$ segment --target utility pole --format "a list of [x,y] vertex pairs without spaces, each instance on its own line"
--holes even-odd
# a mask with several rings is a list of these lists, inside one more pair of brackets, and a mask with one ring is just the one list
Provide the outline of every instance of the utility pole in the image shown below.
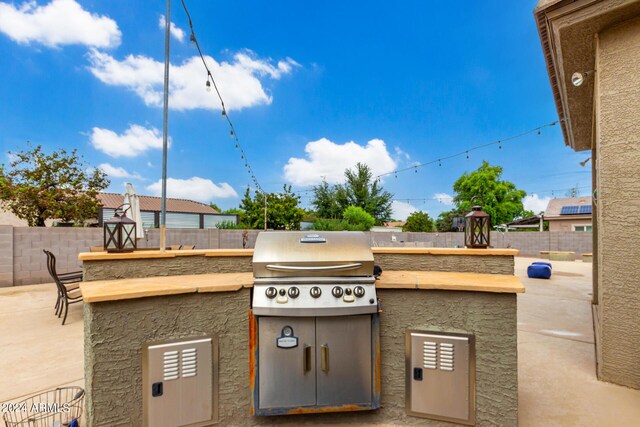
[[165,23],[165,47],[164,70],[164,98],[163,121],[163,146],[162,169],[162,183],[161,204],[160,227],[160,251],[165,253],[166,245],[166,209],[167,175],[167,162],[168,140],[168,117],[169,85],[170,42],[170,24],[171,20],[170,11],[170,0],[167,0],[167,9]]
[[267,195],[266,193],[262,193],[264,194],[264,229],[266,232],[267,228]]

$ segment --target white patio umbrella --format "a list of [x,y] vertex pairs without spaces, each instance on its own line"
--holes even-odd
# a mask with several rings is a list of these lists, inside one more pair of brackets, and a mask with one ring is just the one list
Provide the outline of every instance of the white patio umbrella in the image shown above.
[[140,239],[144,238],[144,228],[141,215],[140,207],[139,198],[134,189],[133,184],[129,183],[126,183],[126,190],[124,196],[124,203],[130,205],[130,209],[127,212],[127,217],[131,219],[136,222],[136,238]]

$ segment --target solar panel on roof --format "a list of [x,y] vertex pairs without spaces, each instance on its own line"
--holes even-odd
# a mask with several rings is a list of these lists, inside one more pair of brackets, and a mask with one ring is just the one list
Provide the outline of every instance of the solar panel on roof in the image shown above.
[[562,206],[560,214],[563,215],[571,215],[578,214],[580,206]]
[[592,213],[592,206],[590,205],[577,205],[575,206],[565,206],[561,208],[561,210],[560,214],[563,215],[590,214]]
[[579,213],[580,214],[592,214],[592,206],[590,205],[582,205],[584,206],[580,206]]

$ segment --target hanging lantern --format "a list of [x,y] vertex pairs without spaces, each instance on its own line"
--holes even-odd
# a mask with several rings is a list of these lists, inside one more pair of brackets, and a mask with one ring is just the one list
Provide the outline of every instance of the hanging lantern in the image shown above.
[[136,222],[131,219],[126,217],[126,212],[129,208],[122,211],[122,205],[115,210],[114,217],[103,222],[104,234],[104,249],[108,252],[133,252],[136,248]]
[[471,212],[465,216],[465,246],[468,248],[487,248],[490,244],[490,215],[482,211],[481,206],[474,206]]

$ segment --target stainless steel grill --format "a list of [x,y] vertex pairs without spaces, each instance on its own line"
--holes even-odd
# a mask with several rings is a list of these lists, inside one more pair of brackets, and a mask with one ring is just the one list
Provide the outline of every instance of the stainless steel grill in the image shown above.
[[255,415],[274,415],[337,411],[374,409],[379,407],[379,320],[375,287],[374,260],[367,236],[360,232],[323,232],[318,234],[301,232],[261,232],[256,241],[253,260],[254,283],[252,301],[252,347],[253,374],[251,379],[254,392],[252,408]]
[[374,260],[367,236],[359,232],[325,232],[321,234],[312,234],[301,232],[274,232],[261,234],[257,237],[253,259],[254,283],[253,310],[255,315],[318,316],[329,316],[376,313],[375,279],[373,275]]

